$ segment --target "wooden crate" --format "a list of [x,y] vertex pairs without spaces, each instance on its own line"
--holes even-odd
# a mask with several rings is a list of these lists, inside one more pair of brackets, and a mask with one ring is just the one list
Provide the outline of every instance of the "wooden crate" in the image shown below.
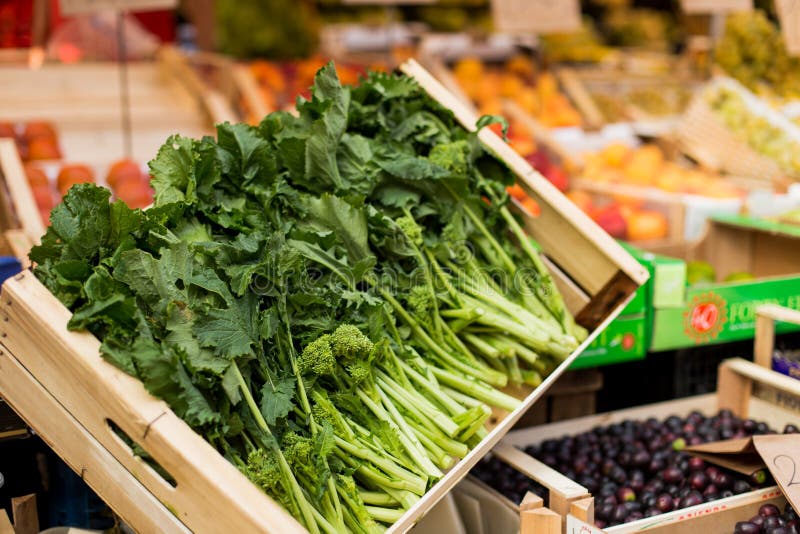
[[[616,69],[601,67],[587,67],[581,68],[561,67],[556,70],[556,74],[563,88],[585,117],[590,128],[597,128],[613,122],[626,122],[657,123],[676,119],[681,112],[681,91],[691,90],[699,84],[698,80],[692,78],[685,70],[681,72],[644,73],[624,68]],[[629,99],[628,95],[642,89],[659,91],[668,104],[675,106],[675,114],[663,115],[653,114]],[[620,103],[620,119],[613,121],[606,116],[599,101],[604,96],[612,98]]]
[[[89,333],[70,332],[65,328],[71,313],[28,271],[4,284],[0,302],[0,392],[61,456],[133,527],[144,532],[221,531],[300,532],[300,525],[260,491],[169,409],[166,404],[151,397],[140,382],[101,359],[98,340]],[[648,276],[644,269],[490,130],[479,132],[479,139],[514,171],[543,208],[541,217],[527,225],[555,266],[569,308],[591,333],[586,341],[535,389],[516,392],[525,398],[520,407],[510,414],[497,412],[488,436],[438,482],[389,531],[404,532],[449,491],[543,393],[622,308]],[[436,80],[413,61],[403,67],[432,97],[452,110],[465,128],[474,128],[476,117],[458,103]],[[178,483],[172,486],[138,458],[111,428],[116,426],[154,458]]]
[[[736,415],[761,420],[779,430],[788,423],[796,423],[800,414],[800,381],[769,370],[758,364],[738,358],[727,360],[720,365],[717,393],[665,402],[515,431],[507,435],[493,451],[501,459],[546,487],[550,488],[561,474],[525,453],[520,447],[587,431],[596,426],[618,423],[627,419],[664,418],[670,415],[683,415],[695,409],[709,416],[722,408],[731,409]],[[732,531],[734,522],[752,517],[760,505],[768,502],[786,503],[780,491],[774,486],[621,525],[605,528],[607,534],[625,534],[642,531],[687,534],[711,528],[710,532]],[[774,306],[767,306],[758,309],[760,329],[755,343],[756,361],[771,361],[773,332],[772,325],[774,320],[800,321],[797,312]],[[560,494],[548,506],[563,518],[568,515],[569,503],[579,498],[589,490],[566,478],[559,487]],[[729,525],[729,530],[718,528],[722,524]],[[591,523],[594,518],[582,519]]]
[[[0,65],[0,76],[4,80],[0,87],[0,120],[14,122],[34,120],[48,120],[56,126],[63,155],[72,162],[110,163],[123,156],[123,147],[119,65],[111,62],[88,62],[69,65],[46,63],[34,70],[26,64]],[[214,124],[237,118],[222,94],[204,82],[189,57],[171,47],[164,47],[156,60],[131,62],[127,65],[132,137],[132,157],[139,161],[146,161],[153,157],[163,142],[173,133],[196,137],[212,133]]]
[[[653,534],[693,534],[704,532],[711,534],[726,534],[733,532],[735,524],[740,521],[745,521],[757,514],[760,507],[765,504],[773,504],[781,508],[787,503],[785,498],[776,488],[769,488],[686,509],[655,516],[664,521],[641,529]],[[533,500],[534,506],[520,507],[520,534],[558,534],[565,530],[569,534],[585,533],[598,534],[612,534],[616,532],[639,532],[640,530],[620,530],[616,527],[601,529],[594,526],[594,514],[593,497],[572,501],[566,514],[559,513],[551,508],[544,508],[539,501]],[[678,516],[677,520],[668,516]]]
[[736,92],[744,101],[748,111],[761,117],[786,132],[795,142],[800,143],[800,129],[737,82],[727,77],[717,77],[704,90],[698,91],[687,110],[676,127],[675,134],[682,150],[687,154],[709,168],[721,170],[734,175],[750,178],[763,187],[785,186],[787,182],[787,172],[779,167],[777,162],[751,148],[747,142],[734,134],[711,108],[706,101],[706,92],[721,88]]

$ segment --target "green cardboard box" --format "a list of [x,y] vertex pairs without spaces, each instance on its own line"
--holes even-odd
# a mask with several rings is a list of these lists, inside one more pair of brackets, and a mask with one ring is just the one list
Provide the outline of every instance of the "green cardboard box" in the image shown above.
[[[710,219],[705,236],[696,242],[660,248],[654,257],[653,274],[651,283],[653,314],[650,350],[659,351],[748,339],[754,336],[756,306],[767,303],[774,303],[800,310],[800,227],[740,216],[718,216]],[[693,260],[707,261],[715,268],[717,282],[691,287],[686,286],[686,262]],[[746,271],[754,276],[752,281],[722,282],[729,274]],[[776,329],[780,332],[800,329],[794,325],[782,324]]]
[[653,309],[650,305],[651,291],[651,280],[653,279],[654,255],[624,242],[619,243],[636,259],[650,271],[650,279],[637,289],[636,293],[617,318],[612,321],[609,325],[584,351],[569,368],[578,369],[618,363],[640,359],[645,357],[649,345],[650,323]]
[[589,345],[570,367],[570,369],[579,369],[641,359],[645,357],[648,345],[648,324],[644,313],[635,315],[619,316]]

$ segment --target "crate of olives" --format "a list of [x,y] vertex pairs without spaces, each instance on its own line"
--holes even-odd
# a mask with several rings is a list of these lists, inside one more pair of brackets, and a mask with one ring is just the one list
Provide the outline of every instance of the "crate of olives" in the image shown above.
[[[720,520],[730,522],[730,527],[755,515],[760,505],[766,503],[781,504],[782,495],[767,471],[758,471],[747,476],[709,464],[683,450],[687,446],[722,440],[776,432],[797,433],[798,412],[788,403],[776,404],[775,399],[800,398],[800,383],[744,360],[734,359],[723,362],[720,369],[720,381],[716,393],[576,419],[512,432],[494,450],[494,456],[485,460],[473,470],[473,475],[518,504],[528,491],[540,493],[548,507],[564,517],[569,513],[569,503],[590,493],[594,498],[594,524],[610,533],[636,532],[671,525],[669,532],[686,522],[722,514]],[[544,481],[562,481],[557,476],[567,480],[558,484],[545,484],[547,492],[538,487]],[[726,526],[712,531],[728,531]],[[694,526],[685,532],[698,532]]]

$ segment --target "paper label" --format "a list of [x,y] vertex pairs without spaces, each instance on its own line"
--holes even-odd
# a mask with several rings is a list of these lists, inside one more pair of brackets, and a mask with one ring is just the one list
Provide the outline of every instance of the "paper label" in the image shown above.
[[585,522],[571,515],[567,515],[566,522],[566,534],[603,534],[603,531],[595,526]]
[[177,0],[60,0],[61,13],[66,16],[89,13],[106,10],[145,11],[168,9],[172,9],[177,7]]
[[719,13],[743,11],[750,11],[754,8],[752,0],[681,0],[681,7],[684,12],[688,14],[698,14]]
[[779,434],[777,435],[761,435],[753,437],[753,442],[762,459],[780,487],[784,495],[796,511],[800,509],[800,465],[800,434]]
[[523,33],[536,33],[543,34],[550,33],[569,32],[579,30],[581,26],[580,8],[578,0],[492,0],[491,5],[495,28],[500,32]]
[[785,47],[790,55],[800,55],[800,0],[775,0],[775,5],[780,25]]

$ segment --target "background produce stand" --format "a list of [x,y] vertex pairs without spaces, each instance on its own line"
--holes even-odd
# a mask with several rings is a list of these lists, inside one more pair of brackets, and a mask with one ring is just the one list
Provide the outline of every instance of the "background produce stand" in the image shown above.
[[[45,63],[40,69],[32,69],[26,64],[1,64],[0,69],[4,81],[0,88],[0,101],[8,103],[0,108],[0,120],[15,122],[34,120],[49,120],[58,129],[63,155],[70,160],[106,163],[118,159],[123,153],[120,101],[119,68],[114,62],[74,64]],[[173,48],[165,47],[156,60],[131,62],[127,66],[128,72],[132,135],[132,158],[147,162],[170,134],[178,132],[185,135],[198,137],[212,132],[214,124],[235,119],[236,115],[222,95],[204,83],[184,55]]]
[[[576,435],[599,426],[652,417],[663,419],[671,415],[683,416],[693,410],[710,415],[721,409],[731,409],[736,416],[765,422],[773,428],[781,429],[785,424],[795,424],[800,414],[800,382],[748,361],[737,358],[725,361],[720,367],[717,393],[665,402],[518,430],[509,433],[493,451],[496,456],[545,487],[549,492],[547,506],[565,520],[572,502],[583,499],[590,491],[522,451],[524,447],[547,440]],[[711,532],[732,531],[734,523],[753,516],[762,503],[786,503],[777,487],[770,487],[608,528],[603,532],[614,533],[626,533],[644,531],[690,533],[715,525]],[[769,337],[758,336],[755,343],[758,359],[763,361],[772,334],[765,328],[758,332]],[[788,319],[796,319],[796,315],[778,311],[777,307],[766,307],[758,313],[763,322],[771,322],[776,315]],[[589,514],[580,519],[591,523],[593,517]],[[584,505],[583,510],[592,510]]]
[[[98,341],[89,334],[66,331],[70,313],[28,272],[5,283],[1,308],[7,318],[0,335],[4,357],[0,358],[0,387],[10,403],[76,471],[97,474],[83,477],[134,528],[141,530],[181,531],[211,528],[290,532],[300,526],[185,425],[165,404],[150,397],[139,382],[101,360]],[[553,263],[560,267],[553,272],[577,321],[593,331],[584,344],[569,357],[535,390],[522,392],[523,404],[511,414],[497,413],[491,433],[431,489],[391,530],[405,531],[442,497],[548,388],[577,355],[624,306],[638,285],[648,279],[646,270],[564,198],[491,131],[484,129],[479,134],[480,140],[516,173],[543,208],[540,216],[526,225]],[[402,71],[415,78],[432,97],[449,108],[466,128],[473,128],[477,118],[416,63],[405,63]],[[141,446],[174,478],[175,484],[168,483],[137,457],[120,438],[116,429]],[[58,404],[62,410],[60,419],[46,417]],[[31,397],[28,386],[37,385],[39,395]],[[69,434],[64,420],[74,423]]]

